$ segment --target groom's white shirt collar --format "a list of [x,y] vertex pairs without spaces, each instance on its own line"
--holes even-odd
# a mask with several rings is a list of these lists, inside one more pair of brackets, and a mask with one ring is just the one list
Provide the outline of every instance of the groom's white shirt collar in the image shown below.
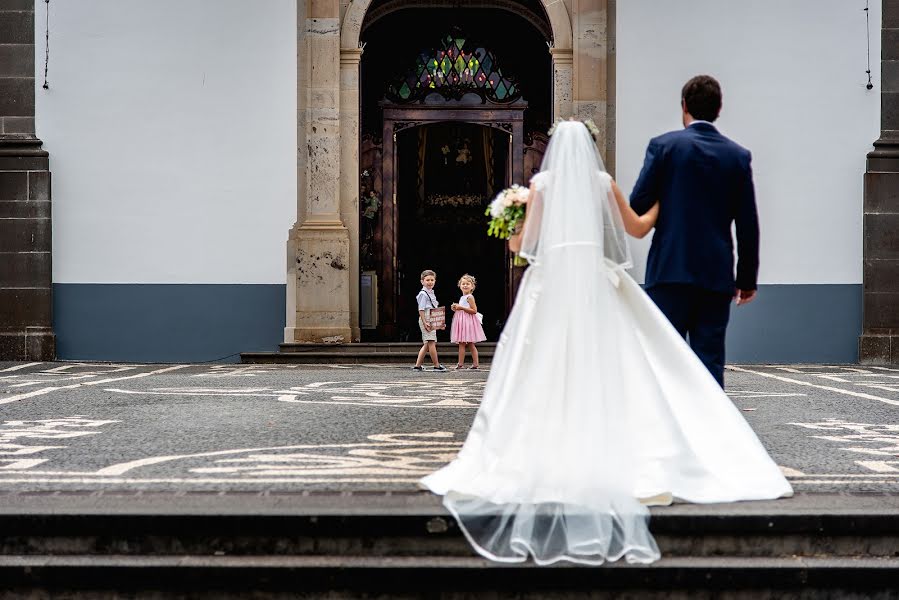
[[714,127],[713,123],[705,120],[701,120],[697,119],[691,122],[688,126],[690,126],[701,123],[704,124],[710,125]]

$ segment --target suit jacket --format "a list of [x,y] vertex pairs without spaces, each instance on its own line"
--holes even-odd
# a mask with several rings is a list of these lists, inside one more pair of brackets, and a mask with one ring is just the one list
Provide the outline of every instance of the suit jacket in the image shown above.
[[[631,206],[639,215],[648,211],[656,201],[660,202],[659,214],[648,258],[645,283],[647,288],[664,283],[690,284],[708,290],[731,294],[737,289],[756,290],[759,259],[759,230],[749,151],[719,133],[712,124],[696,123],[681,130],[664,134],[650,141],[644,164],[631,196]],[[735,221],[738,259],[735,280],[732,225]]]

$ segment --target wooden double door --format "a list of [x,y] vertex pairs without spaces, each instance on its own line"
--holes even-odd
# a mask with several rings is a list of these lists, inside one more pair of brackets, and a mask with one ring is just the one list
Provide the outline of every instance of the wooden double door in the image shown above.
[[[363,333],[371,341],[416,341],[421,338],[417,326],[415,296],[420,288],[420,271],[428,268],[438,273],[437,296],[443,306],[457,300],[460,294],[456,283],[465,272],[478,278],[478,287],[475,293],[488,339],[495,342],[511,307],[522,269],[512,266],[512,257],[503,241],[487,237],[486,205],[499,190],[513,183],[526,184],[524,114],[527,105],[524,101],[499,108],[448,102],[431,105],[383,105],[383,140],[380,156],[381,207],[376,218],[370,250],[378,280],[378,328]],[[449,341],[449,330],[440,334],[437,339]]]

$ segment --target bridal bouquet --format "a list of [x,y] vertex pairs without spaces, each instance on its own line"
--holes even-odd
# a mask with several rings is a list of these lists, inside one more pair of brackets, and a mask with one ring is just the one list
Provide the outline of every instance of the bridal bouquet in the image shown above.
[[489,205],[485,213],[489,218],[487,235],[502,239],[508,239],[522,222],[525,214],[525,209],[529,194],[529,189],[514,183],[512,186],[501,191]]

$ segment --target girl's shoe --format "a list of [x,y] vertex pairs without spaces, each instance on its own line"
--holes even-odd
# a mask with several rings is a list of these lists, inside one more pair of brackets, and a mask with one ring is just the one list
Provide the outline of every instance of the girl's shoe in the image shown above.
[[444,366],[440,365],[434,366],[432,370],[435,371],[443,372],[447,370]]
[[460,370],[464,369],[464,366],[461,362],[459,365],[458,363],[454,369],[455,370]]
[[470,367],[469,370],[479,370],[479,366],[478,365],[474,365]]
[[420,372],[424,370],[422,366],[413,366],[411,369],[414,371],[418,371]]

